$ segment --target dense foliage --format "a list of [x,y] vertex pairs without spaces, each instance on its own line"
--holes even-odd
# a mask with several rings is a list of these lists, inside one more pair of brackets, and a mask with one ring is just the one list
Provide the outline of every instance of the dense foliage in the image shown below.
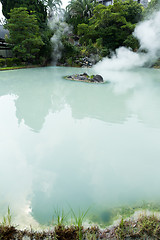
[[[102,42],[102,46],[109,50],[114,50],[121,46],[125,46],[130,47],[135,50],[138,46],[138,42],[132,35],[133,30],[134,32],[135,24],[142,19],[142,6],[136,2],[132,0],[128,0],[124,2],[119,0],[116,1],[114,1],[114,4],[107,7],[100,4],[96,6],[93,13],[93,17],[89,19],[89,24],[78,24],[78,33],[80,37],[80,42],[85,45],[89,45],[90,39],[94,44],[100,38]],[[106,52],[107,54],[107,49]]]
[[[151,0],[148,5],[147,9],[144,10],[143,6],[136,1],[132,0],[114,0],[114,5],[105,6],[101,4],[98,4],[96,0],[70,0],[65,12],[66,22],[70,25],[73,30],[73,34],[64,30],[64,32],[58,40],[63,45],[60,63],[68,63],[69,65],[77,59],[94,56],[98,56],[97,60],[101,59],[102,57],[109,56],[112,51],[121,46],[125,46],[131,48],[135,51],[138,49],[139,45],[138,41],[132,34],[137,23],[150,14],[155,9],[159,9],[160,5],[160,0]],[[55,29],[50,30],[48,26],[48,18],[52,18],[56,22],[53,12],[60,8],[61,4],[61,0],[1,0],[3,12],[8,21],[6,26],[10,32],[10,39],[7,41],[12,44],[13,50],[15,57],[19,56],[23,61],[44,63],[44,64],[51,59],[51,55],[54,45],[52,45],[51,40],[52,36],[57,34],[56,33]],[[16,14],[20,14],[18,22],[16,19],[15,10]],[[16,28],[17,35],[14,33]],[[18,29],[23,29],[23,31],[19,31]],[[24,29],[23,26],[27,26]]]
[[36,15],[37,19],[38,20],[40,24],[45,23],[47,19],[47,13],[46,8],[42,1],[38,0],[1,0],[2,6],[2,11],[4,16],[8,19],[10,17],[9,12],[10,14],[11,9],[16,8],[23,7],[27,8],[29,12],[32,11],[34,11]]
[[96,0],[71,0],[69,3],[69,5],[67,7],[66,17],[67,23],[71,24],[73,26],[75,34],[76,32],[77,34],[77,28],[78,24],[83,23],[88,23],[90,17],[91,18],[93,16],[93,12],[94,8],[97,4]]
[[61,7],[62,1],[60,0],[42,0],[42,1],[44,5],[45,6],[46,6],[48,13],[48,17],[51,18],[54,12],[59,11],[57,10]]
[[150,17],[151,14],[155,11],[160,10],[160,0],[151,0],[148,4],[148,5],[144,12],[144,16],[145,18]]
[[27,8],[20,7],[20,8],[13,8],[9,14],[10,17],[7,22],[6,27],[9,31],[10,35],[7,41],[11,45],[14,55],[20,59],[22,61],[32,63],[36,62],[39,56],[38,53],[39,53],[41,48],[44,44],[40,35],[40,31],[37,19],[35,14],[31,13],[33,12],[28,13]]
[[[35,13],[36,21],[37,21],[36,26],[38,23],[39,31],[39,38],[41,38],[43,42],[40,49],[40,54],[39,52],[40,57],[39,59],[42,64],[43,62],[43,64],[51,59],[51,55],[52,49],[50,40],[52,36],[51,31],[48,26],[47,23],[47,10],[48,4],[51,6],[50,0],[45,0],[45,2],[40,0],[1,0],[2,6],[2,11],[5,17],[8,19],[10,18],[10,14],[11,10],[15,8],[19,8],[23,7],[26,8],[29,15],[32,15],[33,11]],[[53,2],[56,4],[61,1],[59,0],[54,0],[56,1],[51,1]],[[22,18],[22,22],[23,24],[23,20]]]

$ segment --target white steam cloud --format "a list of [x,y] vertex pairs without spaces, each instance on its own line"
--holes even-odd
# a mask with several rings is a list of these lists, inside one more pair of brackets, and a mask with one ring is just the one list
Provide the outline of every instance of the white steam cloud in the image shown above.
[[133,68],[145,66],[151,66],[160,56],[160,11],[158,11],[151,16],[150,19],[146,20],[142,22],[137,25],[133,34],[139,41],[140,43],[140,48],[138,52],[134,52],[127,48],[123,47],[118,48],[112,58],[105,58],[100,62],[94,66],[95,71],[102,74],[105,78],[105,72],[108,71],[116,71],[133,69]]
[[62,55],[63,47],[62,38],[63,36],[71,33],[71,30],[68,24],[65,22],[64,17],[64,12],[62,11],[60,11],[52,17],[49,23],[50,28],[53,30],[54,34],[52,38],[51,37],[51,41],[53,45],[53,52],[52,56],[53,60],[53,65],[57,65],[56,64],[61,57]]

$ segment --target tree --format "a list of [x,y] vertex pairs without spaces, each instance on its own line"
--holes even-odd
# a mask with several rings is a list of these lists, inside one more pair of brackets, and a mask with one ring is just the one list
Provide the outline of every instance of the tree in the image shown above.
[[51,12],[57,10],[58,6],[59,8],[62,3],[61,0],[0,0],[2,4],[2,9],[3,15],[7,18],[9,18],[9,14],[12,8],[26,7],[28,10],[29,11],[34,11],[37,17],[38,22],[41,24],[47,21],[47,9],[50,16]]
[[4,16],[8,19],[10,17],[9,12],[10,14],[11,9],[16,8],[23,7],[27,8],[29,12],[32,11],[30,12],[34,11],[36,15],[37,19],[40,25],[46,22],[47,18],[47,11],[45,6],[41,0],[0,0],[2,4],[2,11]]
[[14,55],[20,59],[22,61],[24,61],[30,63],[35,63],[39,57],[38,53],[39,53],[41,48],[44,44],[40,35],[40,32],[37,19],[35,14],[31,11],[29,15],[27,8],[20,7],[20,8],[13,8],[9,14],[10,18],[8,19],[6,24],[5,26],[9,31],[9,38],[7,38],[7,42],[11,45]]
[[92,16],[94,7],[96,5],[96,1],[94,0],[71,0],[69,3],[69,5],[67,7],[68,12],[70,13],[71,17],[78,16],[82,17],[83,18],[88,17],[86,18],[90,18]]
[[147,8],[144,10],[144,16],[145,18],[150,17],[150,15],[154,12],[158,10],[160,10],[160,0],[151,0],[148,4]]
[[62,1],[60,0],[42,0],[42,1],[47,8],[48,12],[49,19],[50,18],[51,18],[53,14],[54,13],[58,11],[62,3]]
[[117,12],[117,9],[121,15],[125,17],[127,22],[132,22],[130,23],[134,24],[142,20],[142,16],[143,8],[137,1],[132,0],[118,1],[116,0],[114,3],[112,10],[112,12]]
[[[142,14],[142,6],[136,2],[132,0],[128,0],[124,2],[120,0],[115,0],[113,5],[107,7],[103,5],[99,4],[99,5],[95,7],[92,18],[90,18],[88,24],[83,24],[78,25],[78,34],[80,35],[81,39],[80,39],[83,44],[88,44],[90,38],[94,44],[97,38],[102,38],[103,45],[106,49],[114,51],[117,48],[121,46],[129,45],[129,43],[132,43],[130,47],[135,47],[137,41],[133,41],[133,38],[128,38],[133,32],[135,27],[135,23],[141,18]],[[128,40],[125,42],[126,38]]]
[[89,18],[91,18],[93,14],[94,7],[97,5],[96,0],[71,0],[66,8],[67,10],[66,18],[68,23],[72,25],[73,25],[75,32],[77,31],[77,25],[81,23],[88,23]]
[[2,4],[2,11],[5,17],[8,19],[10,18],[10,14],[11,9],[22,7],[23,7],[27,8],[28,12],[30,15],[34,12],[36,16],[37,22],[39,26],[40,30],[40,34],[43,42],[45,44],[41,47],[40,54],[41,60],[43,63],[44,64],[51,59],[52,48],[50,38],[51,40],[52,34],[52,33],[48,26],[47,19],[47,7],[44,3],[44,1],[47,3],[48,2],[55,2],[59,0],[57,0],[13,0],[0,0]]

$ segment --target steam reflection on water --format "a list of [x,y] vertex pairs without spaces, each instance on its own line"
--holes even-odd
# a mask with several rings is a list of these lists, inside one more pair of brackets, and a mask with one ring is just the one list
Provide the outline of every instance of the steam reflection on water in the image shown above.
[[[44,224],[51,221],[56,206],[67,208],[70,204],[74,209],[80,208],[85,209],[89,206],[98,207],[104,204],[109,207],[133,203],[143,200],[151,201],[159,199],[159,170],[160,115],[159,111],[160,97],[159,92],[160,86],[159,71],[148,69],[117,73],[108,72],[108,77],[111,83],[102,85],[73,82],[65,80],[63,76],[78,72],[83,72],[83,69],[50,67],[50,68],[20,70],[16,71],[2,72],[0,76],[0,110],[1,114],[0,123],[0,166],[1,172],[0,176],[1,198],[0,203],[2,216],[6,213],[8,204],[14,214],[14,221],[19,224],[36,226],[40,223]],[[92,69],[84,70],[92,73]]]

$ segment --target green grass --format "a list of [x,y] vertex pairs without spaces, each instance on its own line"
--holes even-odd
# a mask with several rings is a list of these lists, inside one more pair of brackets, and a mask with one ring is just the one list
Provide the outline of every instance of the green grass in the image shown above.
[[40,65],[27,65],[29,66],[25,65],[22,65],[18,66],[6,67],[2,67],[1,66],[0,71],[11,70],[22,69],[29,68],[33,68],[40,67]]
[[4,67],[0,68],[0,71],[8,70],[12,70],[25,68],[25,66],[16,66],[12,67]]
[[123,218],[124,219],[128,218],[137,213],[144,212],[144,213],[148,211],[151,213],[153,213],[160,212],[160,203],[158,202],[147,202],[143,201],[141,202],[136,203],[138,204],[128,205],[124,205],[117,207],[109,208],[105,205],[102,206],[92,211],[89,217],[90,217],[91,222],[98,224],[101,228],[104,228],[111,225],[116,221]]
[[75,224],[78,228],[78,234],[79,240],[82,240],[83,236],[83,232],[82,234],[83,228],[83,222],[85,218],[89,211],[89,208],[85,211],[84,212],[79,209],[78,215],[76,215],[76,214],[72,208],[71,207],[71,211]]
[[11,227],[12,218],[10,208],[8,207],[7,211],[7,215],[2,217],[4,218],[3,219],[2,224],[3,226],[7,226]]
[[84,220],[89,211],[89,207],[86,211],[81,211],[80,208],[77,216],[76,214],[72,208],[71,207],[71,212],[75,223],[79,228],[82,227],[83,223]]
[[54,217],[52,218],[52,222],[53,224],[58,226],[62,226],[66,224],[67,224],[67,220],[68,216],[69,213],[65,214],[64,210],[59,208],[58,208],[56,209],[55,209],[54,213]]
[[[76,214],[72,208],[70,208],[70,211],[66,214],[63,209],[57,208],[54,212],[54,216],[52,222],[55,227],[55,235],[57,240],[65,239],[65,236],[69,236],[68,237],[67,239],[72,238],[70,239],[82,240],[83,238],[83,222],[89,210],[89,209],[83,212],[84,211],[79,210],[78,215]],[[68,223],[69,215],[71,220],[70,226],[68,226]]]
[[125,221],[122,219],[119,225],[115,230],[115,234],[117,239],[124,239],[128,238],[133,239],[160,239],[160,221],[155,215],[149,216],[143,215],[145,216],[141,216],[138,220],[133,221],[129,220],[130,221]]
[[97,226],[91,226],[87,228],[83,228],[83,221],[88,211],[83,212],[79,212],[78,217],[72,209],[73,213],[75,219],[75,223],[69,226],[64,225],[64,220],[65,216],[63,212],[58,210],[58,217],[57,224],[53,230],[44,231],[38,232],[31,230],[30,231],[24,230],[18,230],[13,226],[11,224],[11,213],[8,207],[8,212],[2,223],[0,225],[0,239],[6,240],[9,239],[23,239],[24,235],[28,239],[43,239],[66,240],[87,240],[110,239],[120,240],[129,239],[160,239],[160,220],[155,215],[149,216],[145,215],[141,216],[136,220],[131,219],[127,220],[121,219],[120,223],[116,226],[113,226],[109,228],[104,230],[100,230]]
[[[70,240],[88,240],[111,239],[119,240],[130,239],[160,239],[160,219],[154,214],[150,213],[150,217],[145,214],[141,215],[136,219],[132,217],[128,219],[122,217],[118,225],[110,226],[110,228],[105,227],[104,230],[100,230],[98,226],[90,226],[86,228],[84,225],[84,221],[90,209],[84,211],[79,210],[77,214],[71,207],[69,213],[66,215],[63,209],[57,208],[54,213],[54,226],[52,230],[44,231],[37,232],[32,229],[30,231],[26,230],[17,230],[15,226],[13,226],[12,220],[12,216],[10,208],[8,206],[7,213],[3,218],[0,224],[0,240],[14,239],[23,239],[24,235],[28,239],[39,239]],[[72,218],[72,223],[68,224],[68,216]],[[122,208],[121,212],[126,214],[127,210]],[[148,209],[148,204],[144,203],[143,205]],[[157,208],[153,204],[153,208],[159,209],[159,205]],[[129,214],[133,211],[129,210]]]

